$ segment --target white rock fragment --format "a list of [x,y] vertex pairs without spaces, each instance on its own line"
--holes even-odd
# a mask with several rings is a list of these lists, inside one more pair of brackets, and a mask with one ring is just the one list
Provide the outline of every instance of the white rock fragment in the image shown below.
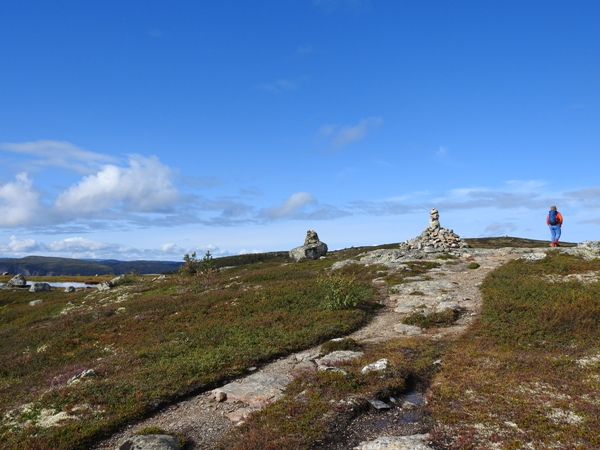
[[384,370],[388,367],[389,363],[388,359],[384,358],[373,363],[369,364],[361,369],[361,372],[366,374],[367,373],[374,371],[380,371]]

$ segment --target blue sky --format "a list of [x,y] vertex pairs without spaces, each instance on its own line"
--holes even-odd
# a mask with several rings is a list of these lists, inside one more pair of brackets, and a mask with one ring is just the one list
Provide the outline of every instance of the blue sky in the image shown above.
[[544,220],[549,206],[555,204],[565,217],[564,241],[600,240],[600,1],[452,1],[332,0],[80,1],[4,0],[0,8],[0,257],[42,255],[67,257],[180,260],[185,252],[209,250],[216,255],[289,249],[302,244],[307,229],[315,229],[331,249],[396,242],[416,236],[427,226],[430,208],[438,208],[442,225],[465,237],[507,235],[543,239],[550,238]]

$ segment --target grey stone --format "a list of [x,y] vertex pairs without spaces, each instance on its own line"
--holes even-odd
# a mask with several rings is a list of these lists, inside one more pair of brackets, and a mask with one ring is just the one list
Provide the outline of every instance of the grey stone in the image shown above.
[[334,365],[340,362],[345,361],[359,357],[363,355],[363,352],[358,352],[346,350],[341,350],[339,351],[335,351],[328,354],[321,358],[314,360],[319,365],[327,366]]
[[538,253],[533,253],[525,254],[518,258],[519,259],[532,260],[539,260],[543,259],[547,257],[547,255],[546,253],[536,252]]
[[398,332],[404,335],[409,336],[422,334],[422,331],[420,327],[416,326],[399,323],[399,324],[394,325],[394,329]]
[[110,282],[109,282],[106,281],[102,282],[97,285],[97,289],[100,291],[103,291],[111,289],[112,285],[111,286]]
[[124,274],[123,274],[111,279],[109,283],[111,287],[114,287],[118,285],[124,281],[126,277]]
[[383,358],[362,368],[361,371],[363,373],[367,373],[373,371],[380,371],[384,370],[388,367],[389,363],[389,361],[385,358]]
[[343,375],[343,376],[347,376],[348,372],[338,367],[333,366],[319,365],[317,366],[319,371],[326,371],[339,373]]
[[41,282],[37,282],[32,284],[29,290],[29,292],[33,292],[33,293],[50,291],[51,286],[47,283]]
[[40,299],[36,300],[34,300],[29,302],[30,307],[31,306],[35,306],[42,303],[44,301]]
[[440,279],[442,280],[431,280],[411,282],[392,286],[390,290],[403,294],[411,294],[419,292],[423,293],[425,295],[439,295],[442,291],[455,290],[456,285],[446,280]]
[[175,436],[161,434],[149,435],[140,435],[132,436],[119,446],[118,450],[179,450],[179,445]]
[[67,381],[67,385],[73,384],[73,383],[81,381],[82,378],[92,377],[96,376],[96,372],[92,369],[87,369],[72,377]]
[[328,248],[326,244],[322,242],[318,244],[309,244],[311,245],[297,247],[291,250],[289,254],[290,258],[296,261],[300,261],[306,259],[316,260],[323,256],[327,255]]
[[374,399],[370,400],[367,401],[376,409],[379,410],[387,410],[391,409],[390,405],[389,405],[384,402],[380,400]]
[[75,288],[72,286],[67,286],[66,288],[65,286],[64,292],[70,293],[75,292]]
[[25,287],[27,283],[23,275],[19,274],[17,274],[11,279],[7,282],[7,286],[18,287]]
[[228,402],[240,401],[254,407],[262,407],[271,402],[281,397],[283,389],[289,384],[293,378],[291,375],[263,373],[255,373],[239,381],[235,381],[213,390],[215,397],[220,391],[226,394]]
[[289,253],[290,258],[296,261],[300,261],[306,259],[310,259],[315,260],[325,256],[328,250],[327,244],[319,240],[317,233],[313,230],[308,230],[304,245],[292,249]]
[[372,441],[362,442],[353,450],[431,450],[432,448],[424,442],[427,439],[428,435],[414,435],[410,436],[386,436],[380,437]]

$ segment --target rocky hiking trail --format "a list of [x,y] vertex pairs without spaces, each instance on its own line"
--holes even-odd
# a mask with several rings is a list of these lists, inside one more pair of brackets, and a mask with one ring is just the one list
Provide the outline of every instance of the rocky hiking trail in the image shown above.
[[[374,278],[373,283],[388,292],[383,301],[384,305],[367,325],[348,336],[360,343],[374,343],[409,335],[424,339],[452,339],[464,332],[479,313],[481,305],[480,285],[486,274],[512,258],[525,257],[536,259],[546,255],[530,249],[505,248],[497,250],[461,249],[452,253],[458,256],[447,263],[435,257],[442,253],[425,253],[420,251],[376,250],[359,256],[360,261],[344,261],[337,263],[334,267],[350,263],[379,264],[391,271],[403,271],[409,261],[436,261],[441,263],[439,267],[431,269],[423,276],[410,278],[410,282],[389,287],[381,278]],[[168,432],[183,434],[189,438],[189,449],[211,449],[227,432],[245,419],[249,413],[260,409],[281,397],[284,389],[295,377],[307,371],[322,370],[334,370],[337,362],[354,357],[353,352],[335,352],[322,356],[318,346],[272,362],[259,368],[248,368],[248,375],[211,391],[203,392],[173,404],[138,423],[97,444],[94,450],[135,448],[132,439],[137,431],[150,427],[157,427]],[[412,392],[401,398],[390,400],[389,404],[376,405],[368,412],[357,417],[347,429],[341,430],[337,443],[326,447],[338,449],[428,449],[426,434],[428,427],[423,420],[423,392]],[[423,329],[402,323],[402,319],[416,310],[441,311],[449,308],[461,311],[460,317],[454,325],[442,328]],[[468,269],[471,262],[477,262],[480,266],[475,269]]]

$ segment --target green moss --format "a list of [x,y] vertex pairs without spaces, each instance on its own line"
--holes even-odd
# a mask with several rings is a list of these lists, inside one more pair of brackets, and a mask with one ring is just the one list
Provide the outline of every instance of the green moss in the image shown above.
[[326,342],[321,345],[321,353],[324,354],[330,353],[336,351],[341,351],[345,350],[356,351],[360,350],[362,347],[358,342],[351,338],[346,338],[339,340],[331,340]]

